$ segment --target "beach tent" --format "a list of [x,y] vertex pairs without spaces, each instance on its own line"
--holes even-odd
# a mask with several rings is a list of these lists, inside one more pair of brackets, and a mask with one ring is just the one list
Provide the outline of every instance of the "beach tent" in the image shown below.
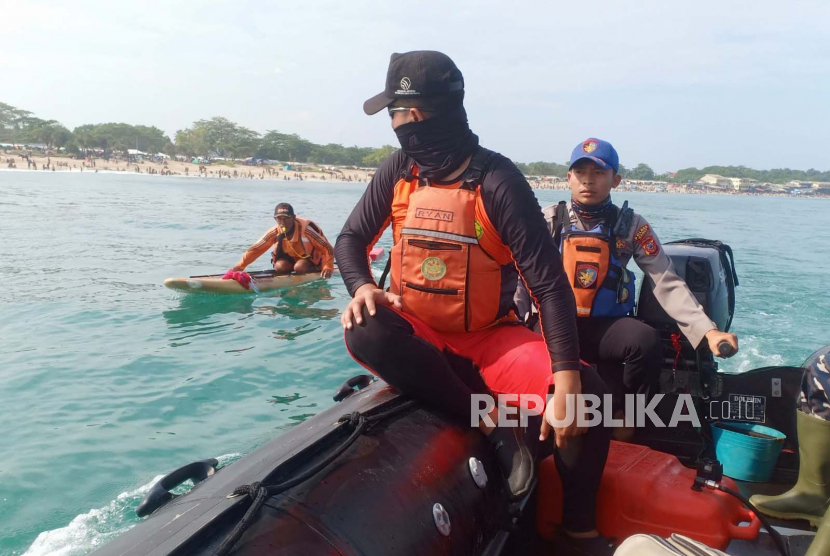
[[252,158],[245,159],[245,164],[251,166],[255,166],[259,164],[268,165],[273,164],[270,160],[262,158],[256,158],[250,157]]

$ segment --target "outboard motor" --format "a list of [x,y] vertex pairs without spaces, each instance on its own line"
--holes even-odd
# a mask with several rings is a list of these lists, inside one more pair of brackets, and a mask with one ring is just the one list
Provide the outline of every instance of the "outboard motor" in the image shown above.
[[[661,332],[663,338],[665,362],[660,380],[660,391],[664,393],[687,392],[704,400],[722,395],[723,390],[723,379],[716,373],[718,366],[705,341],[696,349],[681,335],[677,324],[663,309],[654,295],[653,288],[648,280],[644,280],[638,302],[636,316]],[[735,308],[735,288],[738,284],[732,249],[720,241],[695,238],[666,243],[662,247],[672,260],[675,271],[686,283],[706,313],[722,331],[729,331]]]
[[[665,424],[669,422],[680,395],[690,394],[702,424],[700,431],[686,423],[674,428],[654,428],[638,432],[638,441],[656,450],[680,455],[687,463],[694,463],[702,455],[714,459],[711,425],[718,421],[759,424],[773,428],[785,434],[784,450],[779,458],[775,473],[778,481],[796,480],[798,465],[798,453],[795,414],[803,369],[789,366],[765,367],[739,373],[718,372],[718,365],[705,340],[695,349],[680,332],[676,322],[667,315],[656,299],[648,280],[644,279],[635,316],[660,331],[664,350],[664,360],[660,377],[659,391],[664,395],[655,412]],[[722,331],[729,331],[736,305],[735,289],[738,284],[732,249],[718,240],[687,239],[663,244],[663,249],[671,257],[675,271],[683,279],[706,313]]]
[[[671,258],[676,272],[684,280],[707,314],[717,325],[720,330],[728,331],[731,324],[735,308],[735,288],[738,284],[731,247],[719,241],[703,239],[687,239],[664,244],[663,249]],[[637,309],[637,317],[658,329],[676,328],[676,323],[665,312],[655,297],[650,283],[646,280],[642,286]]]

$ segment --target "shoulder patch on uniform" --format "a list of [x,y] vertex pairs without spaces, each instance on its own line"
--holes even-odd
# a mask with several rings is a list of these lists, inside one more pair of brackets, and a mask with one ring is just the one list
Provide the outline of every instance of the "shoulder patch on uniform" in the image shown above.
[[644,251],[648,256],[656,256],[659,252],[659,247],[656,241],[653,236],[647,236],[641,240],[640,244]]
[[474,226],[476,239],[481,239],[481,238],[484,234],[484,230],[482,226],[479,222],[478,220],[474,220]]
[[650,229],[650,225],[646,223],[639,228],[632,239],[636,242],[640,242],[646,235]]

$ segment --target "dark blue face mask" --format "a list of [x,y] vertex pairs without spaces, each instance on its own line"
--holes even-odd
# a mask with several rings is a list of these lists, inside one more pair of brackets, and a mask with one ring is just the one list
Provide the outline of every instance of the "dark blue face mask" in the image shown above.
[[421,177],[440,180],[458,168],[465,159],[473,153],[478,146],[478,138],[469,128],[466,112],[463,105],[445,112],[439,113],[423,121],[404,124],[394,129],[404,153],[416,163]]

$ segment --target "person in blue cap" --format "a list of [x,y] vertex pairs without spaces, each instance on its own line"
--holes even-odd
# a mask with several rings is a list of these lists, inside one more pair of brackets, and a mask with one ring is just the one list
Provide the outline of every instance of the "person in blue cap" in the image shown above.
[[[706,314],[686,284],[674,271],[670,257],[664,252],[657,235],[649,223],[624,204],[621,209],[612,203],[611,191],[621,183],[618,154],[609,142],[590,137],[576,145],[571,154],[568,178],[572,199],[543,209],[550,231],[562,255],[562,260],[576,299],[580,354],[591,363],[625,363],[622,381],[624,392],[650,396],[657,391],[663,356],[660,334],[646,323],[627,316],[635,306],[635,277],[625,268],[632,257],[651,284],[656,298],[667,314],[677,322],[681,331],[695,348],[705,340],[714,354],[718,354],[717,344],[726,340],[737,352],[739,339],[733,334],[719,331],[716,325]],[[520,314],[530,316],[533,306],[520,283],[515,298]],[[627,440],[633,433],[633,429],[617,429],[614,437]]]

